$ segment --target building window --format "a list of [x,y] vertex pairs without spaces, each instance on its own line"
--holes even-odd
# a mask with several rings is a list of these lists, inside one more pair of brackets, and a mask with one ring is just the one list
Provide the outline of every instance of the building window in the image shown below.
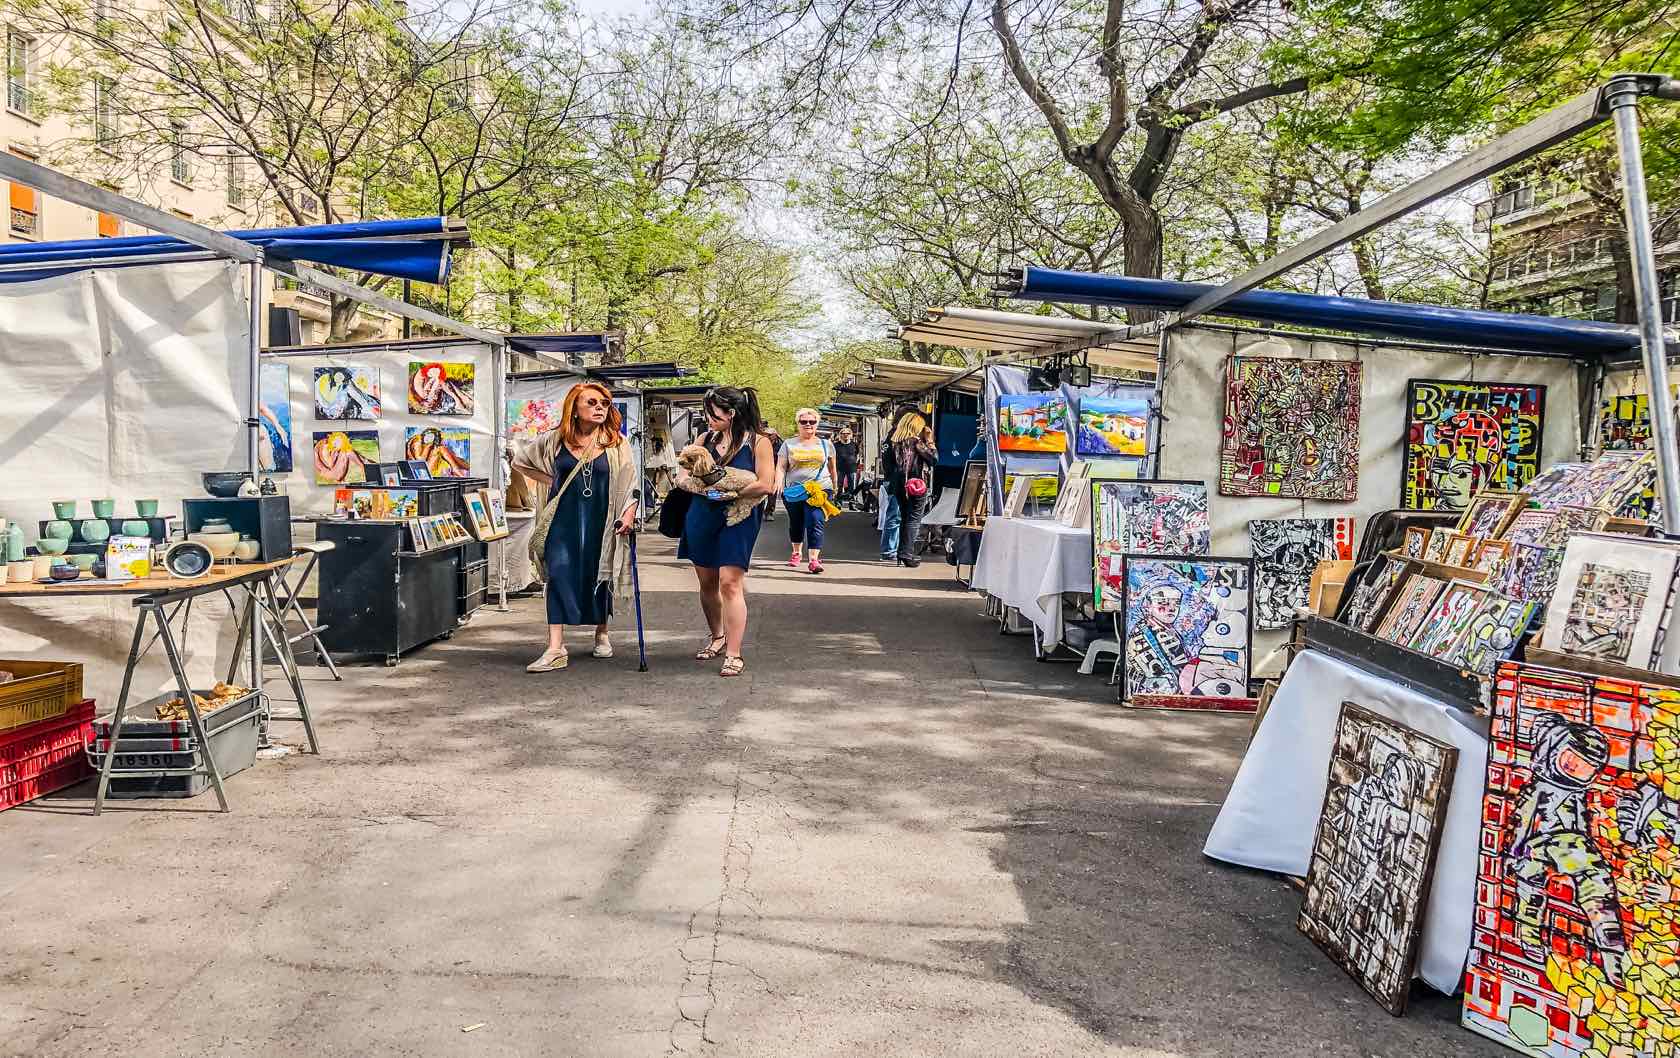
[[94,81],[94,137],[96,145],[107,150],[115,146],[119,133],[119,125],[116,111],[115,82],[109,78],[99,77]]
[[298,201],[300,211],[311,218],[319,215],[321,205],[319,199],[307,192],[299,190]]
[[[10,231],[14,235],[29,239],[40,239],[40,192],[35,189],[14,181],[10,185],[9,197],[10,205]],[[9,153],[28,160],[35,160],[29,154],[12,148]]]
[[97,233],[99,238],[115,238],[121,236],[121,220],[115,215],[101,211],[97,215]]
[[241,206],[245,203],[246,197],[244,178],[244,167],[241,160],[234,156],[229,156],[226,161],[226,193],[228,205]]
[[191,171],[184,142],[187,128],[183,122],[171,120],[170,125],[170,158],[172,179],[184,185],[191,183]]
[[8,109],[33,119],[35,110],[33,89],[36,73],[36,42],[32,36],[10,28],[7,32],[8,60]]

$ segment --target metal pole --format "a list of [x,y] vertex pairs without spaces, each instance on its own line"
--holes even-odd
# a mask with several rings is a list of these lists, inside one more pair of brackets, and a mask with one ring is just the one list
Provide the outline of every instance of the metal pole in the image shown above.
[[1665,533],[1680,535],[1680,450],[1676,446],[1676,428],[1669,387],[1660,290],[1655,263],[1638,122],[1638,103],[1641,93],[1640,83],[1632,78],[1614,78],[1605,92],[1616,130],[1624,193],[1624,208],[1653,435],[1659,472],[1658,480]]
[[[503,470],[504,448],[506,444],[507,384],[507,348],[505,344],[490,346],[493,378],[493,443],[494,457],[491,463],[491,485],[502,493],[505,510],[507,483]],[[507,591],[508,557],[511,537],[504,537],[495,548],[499,555],[497,576],[498,584],[498,611],[508,611]]]
[[249,301],[249,373],[246,412],[248,469],[254,481],[260,476],[260,440],[262,428],[260,418],[260,352],[262,347],[263,293],[264,272],[260,262],[254,262],[249,265],[251,274]]

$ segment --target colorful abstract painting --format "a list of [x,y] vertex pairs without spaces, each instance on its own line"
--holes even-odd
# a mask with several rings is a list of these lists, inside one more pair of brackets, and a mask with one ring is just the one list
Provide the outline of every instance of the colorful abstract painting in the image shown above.
[[1057,393],[1002,394],[998,400],[998,448],[1003,451],[1062,453],[1067,451],[1069,409],[1066,401]]
[[1498,669],[1492,712],[1471,947],[1461,1012],[1464,1026],[1527,1055],[1560,1058],[1673,1055],[1680,1035],[1680,864],[1674,836],[1680,829],[1680,691],[1508,662]]
[[1357,499],[1361,365],[1357,362],[1264,357],[1231,359],[1228,369],[1219,484],[1219,494],[1231,496],[1263,496],[1343,501]]
[[1632,665],[1637,668],[1650,668],[1666,615],[1677,564],[1677,544],[1612,534],[1582,534],[1569,539],[1558,576],[1558,585],[1548,605],[1541,645],[1546,649]]
[[369,481],[368,466],[381,461],[378,431],[320,431],[313,434],[315,480],[317,484],[355,484]]
[[1513,543],[1507,556],[1496,569],[1487,583],[1502,595],[1545,605],[1555,591],[1564,553],[1562,549],[1523,543]]
[[1539,607],[1539,603],[1511,598],[1491,591],[1484,594],[1475,611],[1457,635],[1439,654],[1441,660],[1482,675],[1492,675],[1498,665],[1510,657],[1527,631]]
[[506,401],[507,435],[510,440],[521,442],[531,441],[559,427],[561,401],[541,398],[526,399],[510,399]]
[[1466,511],[1474,495],[1482,491],[1518,492],[1537,475],[1539,468],[1546,388],[1540,385],[1420,379],[1409,382],[1401,504],[1402,509]]
[[1501,535],[1503,539],[1513,544],[1541,544],[1546,537],[1553,521],[1557,516],[1557,512],[1534,509],[1527,509],[1519,512]]
[[1149,402],[1147,398],[1109,398],[1085,397],[1080,400],[1076,444],[1076,454],[1092,456],[1144,456],[1147,451],[1147,438],[1149,419]]
[[289,384],[291,375],[285,363],[265,362],[259,366],[259,419],[262,430],[259,436],[259,466],[261,470],[279,473],[289,473],[293,470],[292,425]]
[[1413,651],[1436,657],[1444,657],[1447,647],[1467,626],[1488,593],[1484,587],[1463,582],[1450,582],[1414,630],[1407,644]]
[[1457,524],[1457,530],[1473,537],[1489,538],[1500,536],[1505,528],[1523,507],[1523,498],[1516,494],[1483,492],[1475,496]]
[[[1648,393],[1607,397],[1601,404],[1599,446],[1602,451],[1633,450],[1649,448],[1652,434]],[[1680,397],[1680,386],[1671,385],[1671,393]]]
[[408,409],[411,414],[438,415],[472,415],[475,405],[475,364],[471,362],[411,361],[408,368]]
[[1336,726],[1325,798],[1310,857],[1298,927],[1394,1016],[1405,1012],[1457,758],[1454,747],[1350,702],[1343,702]]
[[408,427],[405,431],[404,459],[424,461],[434,479],[452,477],[469,477],[471,468],[470,433],[466,428]]
[[1247,696],[1251,644],[1250,609],[1252,566],[1247,559],[1136,556],[1126,559],[1122,624],[1122,699],[1129,699],[1134,694],[1230,698]]
[[1378,621],[1384,605],[1398,587],[1407,564],[1404,560],[1386,556],[1380,566],[1370,572],[1355,588],[1341,618],[1343,623],[1370,633]]
[[1412,574],[1397,591],[1393,601],[1379,623],[1374,634],[1379,638],[1398,644],[1408,644],[1414,631],[1430,612],[1430,607],[1446,586],[1444,581],[1423,574]]
[[1092,481],[1093,583],[1096,606],[1099,612],[1119,612],[1126,555],[1137,554],[1205,555],[1211,545],[1206,486],[1202,482],[1141,480],[1132,481]]
[[1648,479],[1654,478],[1654,454],[1647,452],[1610,452],[1589,463],[1567,462],[1555,464],[1532,482],[1525,490],[1531,503],[1544,510],[1559,510],[1570,507],[1599,510],[1609,514],[1619,513],[1617,509],[1644,491]]
[[1249,521],[1251,550],[1255,563],[1255,581],[1253,605],[1254,627],[1261,629],[1289,628],[1297,609],[1308,605],[1312,574],[1319,561],[1352,560],[1354,524],[1353,518],[1287,518]]
[[380,420],[382,410],[378,372],[376,368],[358,365],[316,367],[313,371],[315,418],[321,420]]

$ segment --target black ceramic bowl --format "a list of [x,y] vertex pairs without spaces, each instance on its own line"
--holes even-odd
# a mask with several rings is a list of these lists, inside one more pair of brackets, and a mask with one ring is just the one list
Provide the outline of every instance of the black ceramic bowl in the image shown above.
[[237,496],[241,484],[251,476],[246,470],[236,472],[203,472],[202,482],[206,492],[213,497],[224,498],[233,498]]

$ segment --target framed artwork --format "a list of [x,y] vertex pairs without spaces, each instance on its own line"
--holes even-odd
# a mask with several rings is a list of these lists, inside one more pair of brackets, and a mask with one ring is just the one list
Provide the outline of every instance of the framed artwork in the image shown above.
[[1453,530],[1440,527],[1436,527],[1429,530],[1430,534],[1423,555],[1424,561],[1444,562],[1448,547],[1453,535]]
[[442,427],[406,427],[405,431],[404,456],[406,461],[419,461],[425,465],[432,479],[470,476],[471,463],[470,448],[470,432],[464,428]]
[[392,465],[383,465],[379,473],[381,483],[387,487],[395,487],[401,485],[401,473],[399,467]]
[[1538,608],[1538,603],[1514,599],[1489,590],[1484,596],[1469,620],[1455,638],[1444,647],[1440,655],[1441,660],[1483,675],[1492,675],[1498,664],[1509,658],[1528,629]]
[[1553,517],[1541,539],[1535,542],[1551,547],[1562,549],[1575,534],[1601,531],[1608,522],[1609,515],[1603,511],[1587,507],[1563,506],[1552,511]]
[[1499,668],[1495,683],[1474,890],[1475,908],[1461,1014],[1463,1026],[1526,1055],[1560,1058],[1671,1053],[1680,1022],[1673,1005],[1675,937],[1680,933],[1680,893],[1673,885],[1673,826],[1680,804],[1671,795],[1680,776],[1680,691],[1632,681],[1608,679],[1509,662]]
[[408,410],[411,415],[472,415],[475,407],[475,364],[471,362],[411,361],[408,368]]
[[384,489],[383,491],[387,498],[389,506],[388,518],[403,520],[418,517],[418,491],[410,489]]
[[1121,609],[1122,583],[1125,576],[1125,557],[1129,554],[1206,554],[1210,545],[1206,484],[1190,481],[1138,480],[1125,481],[1097,480],[1092,482],[1093,584],[1097,612],[1117,612]]
[[1357,499],[1361,364],[1351,361],[1236,356],[1228,362],[1226,382],[1226,400],[1218,487],[1221,495],[1275,497],[1344,501]]
[[1425,574],[1417,573],[1411,575],[1397,591],[1394,600],[1381,620],[1374,634],[1379,638],[1401,645],[1409,643],[1413,632],[1428,614],[1432,605],[1446,586],[1445,582]]
[[1618,503],[1626,500],[1642,481],[1650,452],[1610,452],[1589,463],[1565,462],[1555,464],[1524,489],[1532,503],[1541,509],[1554,510],[1569,507],[1594,509],[1613,514]]
[[1478,571],[1492,573],[1508,555],[1512,546],[1510,542],[1505,540],[1480,540],[1473,549],[1470,560],[1470,568]]
[[980,517],[984,500],[987,464],[984,460],[973,460],[965,464],[956,513],[959,519],[964,522],[972,522]]
[[314,415],[317,420],[366,420],[375,421],[381,419],[381,404],[378,368],[360,365],[314,367],[313,374]]
[[1090,528],[1093,492],[1089,477],[1089,464],[1077,460],[1069,470],[1069,474],[1057,499],[1054,516],[1057,521],[1071,528]]
[[1147,455],[1147,440],[1150,412],[1148,398],[1140,396],[1121,398],[1084,397],[1080,398],[1075,454],[1101,457],[1118,456],[1141,457]]
[[486,488],[479,491],[483,498],[490,517],[491,526],[494,534],[499,536],[508,534],[510,530],[506,512],[505,497],[500,489],[492,488]]
[[410,541],[410,550],[417,552],[426,551],[420,520],[416,518],[412,518],[406,521],[406,525]]
[[1552,523],[1558,516],[1558,512],[1536,509],[1525,509],[1518,512],[1499,537],[1513,544],[1539,544],[1546,537]]
[[1403,553],[1410,558],[1424,558],[1427,551],[1431,532],[1430,527],[1420,526],[1410,526],[1405,529],[1403,544]]
[[1447,545],[1440,561],[1445,564],[1463,568],[1469,565],[1471,552],[1476,543],[1475,539],[1465,534],[1454,531],[1447,531]]
[[[1603,451],[1628,450],[1642,450],[1649,447],[1652,436],[1648,393],[1607,397],[1601,404],[1599,447]],[[1680,386],[1671,385],[1671,390],[1680,392]]]
[[1491,538],[1498,537],[1518,512],[1522,510],[1525,501],[1521,495],[1514,493],[1483,492],[1475,495],[1456,526],[1457,531],[1474,537]]
[[317,484],[358,484],[368,481],[368,467],[379,462],[379,436],[377,431],[325,431],[313,433],[315,480]]
[[1121,698],[1126,701],[1134,694],[1223,698],[1246,697],[1251,659],[1250,599],[1253,573],[1251,560],[1189,556],[1129,555],[1124,563],[1121,670]]
[[363,489],[337,488],[334,493],[333,510],[333,517],[347,519],[366,519],[374,517],[373,494],[371,490]]
[[1557,587],[1548,606],[1541,644],[1545,649],[1643,668],[1651,668],[1659,630],[1666,615],[1680,549],[1673,543],[1609,534],[1581,534],[1570,538],[1559,573]]
[[1370,572],[1355,588],[1352,596],[1342,616],[1343,623],[1369,633],[1373,630],[1387,600],[1400,584],[1402,576],[1407,567],[1407,562],[1393,557],[1385,557],[1380,565]]
[[1298,928],[1393,1015],[1403,1015],[1407,1002],[1457,758],[1456,748],[1351,702],[1344,702],[1336,724],[1324,804],[1313,842]]
[[259,367],[259,419],[262,431],[259,437],[259,468],[263,471],[286,474],[293,470],[292,425],[289,383],[290,375],[288,365],[276,362],[262,362]]
[[1020,475],[1009,478],[1009,485],[1004,505],[1003,516],[1012,518],[1022,517],[1025,511],[1028,499],[1037,479],[1035,476]]
[[1408,383],[1406,430],[1402,440],[1405,447],[1400,506],[1405,509],[1465,511],[1479,491],[1519,492],[1538,474],[1544,420],[1545,386],[1532,384],[1416,379]]
[[998,447],[1002,451],[1061,453],[1068,451],[1068,425],[1069,411],[1067,403],[1057,392],[1000,395],[998,399]]
[[562,401],[543,398],[524,399],[510,399],[506,401],[507,425],[507,435],[510,440],[521,442],[531,441],[559,427]]
[[1006,498],[1013,492],[1017,479],[1026,480],[1028,487],[1028,499],[1034,504],[1051,503],[1057,499],[1060,488],[1058,471],[1034,471],[1028,470],[1015,473],[1006,473],[1004,479],[1004,494]]
[[406,480],[415,481],[433,480],[430,471],[424,460],[405,460],[400,462],[401,470],[401,477]]
[[1290,627],[1297,609],[1308,605],[1311,577],[1320,561],[1352,560],[1354,520],[1350,518],[1287,518],[1249,521],[1250,544],[1254,562],[1253,623],[1257,629],[1274,629]]
[[468,528],[475,539],[483,541],[493,538],[496,534],[489,510],[481,492],[472,492],[463,496],[463,502],[467,517]]
[[1414,651],[1435,657],[1441,657],[1450,643],[1457,638],[1468,624],[1488,592],[1484,587],[1461,581],[1454,581],[1449,583],[1414,631],[1406,645]]
[[1531,544],[1515,543],[1510,545],[1509,553],[1486,584],[1502,595],[1543,605],[1549,601],[1556,589],[1564,552],[1562,548],[1549,548]]

